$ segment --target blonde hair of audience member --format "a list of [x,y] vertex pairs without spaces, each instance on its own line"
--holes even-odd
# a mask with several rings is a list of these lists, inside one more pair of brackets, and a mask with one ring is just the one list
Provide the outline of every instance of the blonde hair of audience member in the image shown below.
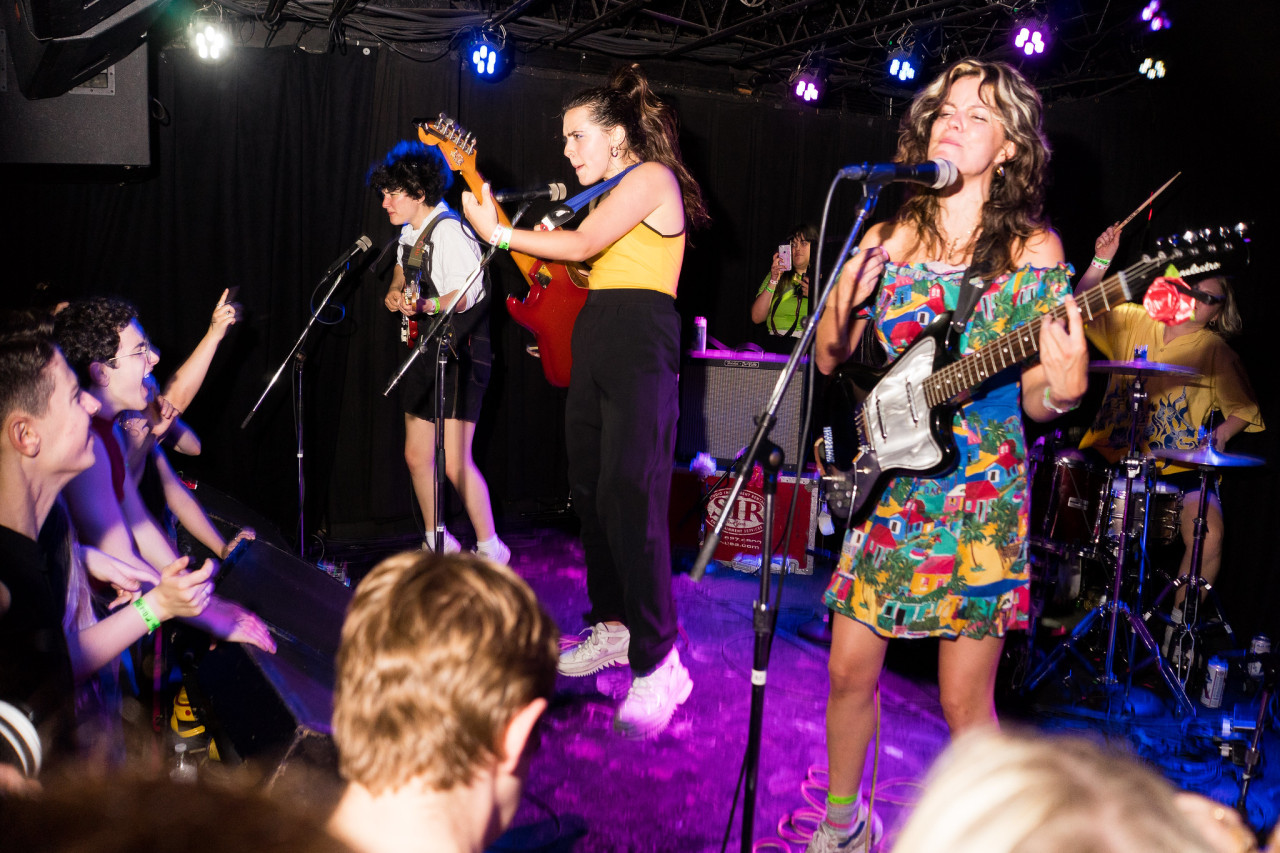
[[1058,853],[1087,850],[1099,853],[1213,853],[1214,848],[1200,835],[1176,805],[1174,788],[1132,756],[1082,738],[1011,733],[985,728],[958,737],[929,772],[923,794],[893,847],[893,853]]
[[505,732],[517,715],[537,702],[543,708],[554,687],[559,635],[555,625],[526,584],[512,570],[476,555],[435,555],[428,551],[393,556],[379,564],[359,585],[344,624],[337,663],[334,732],[343,777],[377,795],[416,781],[439,792],[472,782],[483,769],[504,759]]

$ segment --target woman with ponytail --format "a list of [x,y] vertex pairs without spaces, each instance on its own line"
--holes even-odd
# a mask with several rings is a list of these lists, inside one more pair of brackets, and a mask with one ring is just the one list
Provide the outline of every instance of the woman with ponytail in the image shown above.
[[537,231],[501,227],[487,184],[480,198],[464,193],[464,212],[479,234],[493,244],[537,257],[589,265],[589,295],[572,332],[573,365],[566,407],[566,436],[572,501],[580,518],[591,610],[589,636],[560,658],[559,672],[583,677],[611,665],[630,664],[633,682],[613,724],[626,737],[645,738],[659,735],[691,692],[692,682],[674,646],[677,630],[671,578],[667,512],[678,408],[677,388],[680,324],[674,303],[688,228],[709,222],[701,191],[681,159],[675,112],[656,97],[637,65],[616,70],[607,85],[584,90],[567,100],[563,116],[564,153],[583,186],[617,179],[575,230]]

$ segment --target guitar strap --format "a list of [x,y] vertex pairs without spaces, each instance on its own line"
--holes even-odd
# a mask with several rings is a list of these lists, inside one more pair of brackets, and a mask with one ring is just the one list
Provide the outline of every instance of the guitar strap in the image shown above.
[[450,210],[438,215],[430,222],[416,241],[404,263],[407,273],[415,276],[413,284],[420,286],[423,275],[428,276],[428,283],[431,266],[431,259],[433,246],[430,241],[430,237],[435,228],[443,220],[450,219],[460,221],[459,215]]
[[946,344],[947,348],[954,351],[978,301],[988,288],[990,284],[979,277],[968,278],[969,269],[966,269],[962,277],[964,284],[957,300],[957,305],[952,317],[947,335]]
[[[441,222],[449,219],[461,222],[460,216],[451,209],[432,219],[415,242],[409,254],[405,259],[406,276],[423,296],[421,283],[425,280],[435,294],[435,288],[430,278],[433,244],[430,239],[432,233]],[[487,271],[485,286],[479,300],[467,311],[453,314],[451,325],[456,335],[470,335],[485,312],[475,310],[487,297]]]
[[541,221],[546,230],[552,230],[569,221],[579,211],[594,199],[611,189],[629,172],[641,164],[637,163],[630,166],[608,180],[598,182],[572,198],[552,209]]

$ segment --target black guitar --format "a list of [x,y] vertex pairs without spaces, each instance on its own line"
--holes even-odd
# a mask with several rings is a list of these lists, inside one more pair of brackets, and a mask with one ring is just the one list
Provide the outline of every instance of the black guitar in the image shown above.
[[[861,403],[840,413],[839,399],[829,403],[828,419],[847,418],[827,430],[828,436],[843,429],[850,437],[843,449],[837,439],[827,451],[829,466],[841,472],[823,478],[831,514],[860,523],[869,515],[888,479],[902,475],[930,477],[946,474],[956,465],[958,453],[952,434],[953,416],[962,396],[1002,371],[1038,356],[1039,331],[1044,320],[1065,321],[1067,308],[1063,304],[959,359],[944,344],[951,313],[941,314],[888,368],[862,368],[854,382],[867,392]],[[1177,277],[1202,276],[1220,269],[1248,246],[1244,226],[1165,242],[1160,250],[1076,297],[1086,324],[1120,304],[1139,298],[1150,283],[1172,262],[1178,269]]]

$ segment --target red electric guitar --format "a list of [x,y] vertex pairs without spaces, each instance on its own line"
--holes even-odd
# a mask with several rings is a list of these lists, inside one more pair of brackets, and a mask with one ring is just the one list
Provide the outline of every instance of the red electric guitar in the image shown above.
[[[511,256],[529,285],[529,294],[522,300],[512,295],[507,298],[508,312],[514,320],[534,334],[545,377],[553,386],[568,387],[572,363],[571,338],[574,323],[588,293],[583,271],[558,263],[545,261],[512,250]],[[453,170],[461,175],[469,190],[479,198],[484,181],[475,167],[475,139],[455,122],[442,113],[434,122],[418,122],[420,141],[440,149]],[[511,221],[499,206],[498,215],[501,224],[509,226]]]

